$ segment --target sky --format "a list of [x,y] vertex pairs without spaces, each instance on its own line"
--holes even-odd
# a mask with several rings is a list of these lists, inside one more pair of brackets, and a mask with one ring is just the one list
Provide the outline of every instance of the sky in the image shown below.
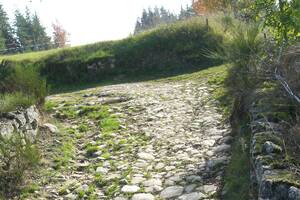
[[142,10],[150,7],[159,6],[163,6],[170,11],[178,13],[181,7],[191,3],[191,0],[0,0],[1,3],[11,19],[13,19],[15,9],[23,11],[27,5],[30,10],[37,13],[40,17],[43,25],[47,27],[47,31],[51,36],[51,24],[57,20],[70,34],[70,44],[74,46],[102,41],[119,39],[127,37],[133,32],[137,18],[141,16]]

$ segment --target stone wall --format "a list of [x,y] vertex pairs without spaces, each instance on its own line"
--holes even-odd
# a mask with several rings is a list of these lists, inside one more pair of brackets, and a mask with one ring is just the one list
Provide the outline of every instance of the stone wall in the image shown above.
[[252,178],[253,184],[257,190],[258,200],[300,200],[300,178],[287,158],[286,154],[285,143],[283,139],[284,134],[288,134],[284,125],[283,121],[276,119],[273,117],[265,116],[262,111],[266,105],[260,104],[253,104],[252,109],[249,110],[252,118],[251,126],[252,130],[251,157],[252,167],[253,165]]
[[34,141],[37,135],[38,131],[38,125],[40,117],[40,115],[38,109],[34,106],[32,106],[27,109],[11,112],[0,114],[0,133],[2,136],[6,136],[8,137],[12,134],[18,132],[24,134],[29,140]]

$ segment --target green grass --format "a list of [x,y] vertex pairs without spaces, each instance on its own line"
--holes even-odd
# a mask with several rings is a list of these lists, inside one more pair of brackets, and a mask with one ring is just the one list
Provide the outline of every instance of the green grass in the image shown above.
[[236,133],[235,133],[235,140],[232,146],[232,153],[230,162],[226,170],[224,181],[224,190],[226,193],[223,198],[225,200],[232,200],[249,199],[250,189],[250,143],[251,132],[250,131],[246,124],[243,124],[235,128]]
[[36,103],[36,98],[33,97],[33,96],[22,94],[24,93],[16,92],[18,93],[14,93],[10,94],[8,93],[6,94],[0,95],[0,113],[3,113],[13,111],[19,108],[27,108]]
[[[201,17],[193,19],[164,26],[135,35],[122,40],[115,41],[101,42],[93,44],[70,48],[10,56],[0,57],[3,60],[10,61],[10,64],[21,63],[25,65],[34,64],[35,68],[39,69],[42,75],[46,76],[47,82],[55,87],[64,85],[69,86],[75,83],[93,83],[101,81],[116,79],[129,79],[138,77],[141,79],[145,79],[150,76],[155,77],[165,77],[174,74],[178,74],[205,68],[215,63],[213,60],[208,58],[203,55],[203,51],[208,50],[215,51],[222,41],[222,35],[217,33],[212,29],[207,29],[205,22]],[[97,70],[90,69],[88,66],[96,66]]]

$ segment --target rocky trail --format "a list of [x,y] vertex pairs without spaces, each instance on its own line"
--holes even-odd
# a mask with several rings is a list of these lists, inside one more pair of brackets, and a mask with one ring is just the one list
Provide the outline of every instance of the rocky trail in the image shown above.
[[58,130],[53,126],[43,138],[43,168],[34,179],[39,188],[29,199],[81,199],[152,200],[173,199],[186,200],[209,199],[219,199],[222,190],[221,185],[224,169],[230,158],[230,146],[231,138],[229,125],[223,122],[222,117],[217,111],[218,104],[211,96],[212,88],[205,82],[190,81],[152,82],[133,83],[107,86],[70,93],[48,96],[47,103],[51,123],[57,124]]

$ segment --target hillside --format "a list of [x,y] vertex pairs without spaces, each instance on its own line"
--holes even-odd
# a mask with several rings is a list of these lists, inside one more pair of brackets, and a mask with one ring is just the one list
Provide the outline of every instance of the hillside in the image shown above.
[[68,84],[94,82],[115,79],[134,78],[147,74],[147,76],[163,76],[196,70],[210,66],[217,62],[206,58],[203,54],[205,50],[216,50],[222,40],[222,36],[216,33],[205,25],[204,21],[200,18],[160,27],[119,41],[103,42],[77,47],[33,53],[2,57],[0,59],[11,63],[24,65],[31,64],[40,70],[42,75],[46,77],[49,84]]
[[[279,64],[274,59],[278,46],[273,39],[267,40],[258,24],[247,23],[224,16],[220,25],[218,16],[207,24],[201,17],[161,26],[119,41],[110,41],[69,48],[0,57],[0,158],[0,199],[69,199],[142,200],[184,200],[217,199],[231,200],[252,199],[296,200],[300,199],[299,126],[299,106],[272,73]],[[284,67],[288,66],[290,70],[283,70],[282,74],[291,77],[292,89],[299,89],[297,82],[299,75],[296,69],[299,46],[295,45],[292,49],[284,48],[281,63]]]

